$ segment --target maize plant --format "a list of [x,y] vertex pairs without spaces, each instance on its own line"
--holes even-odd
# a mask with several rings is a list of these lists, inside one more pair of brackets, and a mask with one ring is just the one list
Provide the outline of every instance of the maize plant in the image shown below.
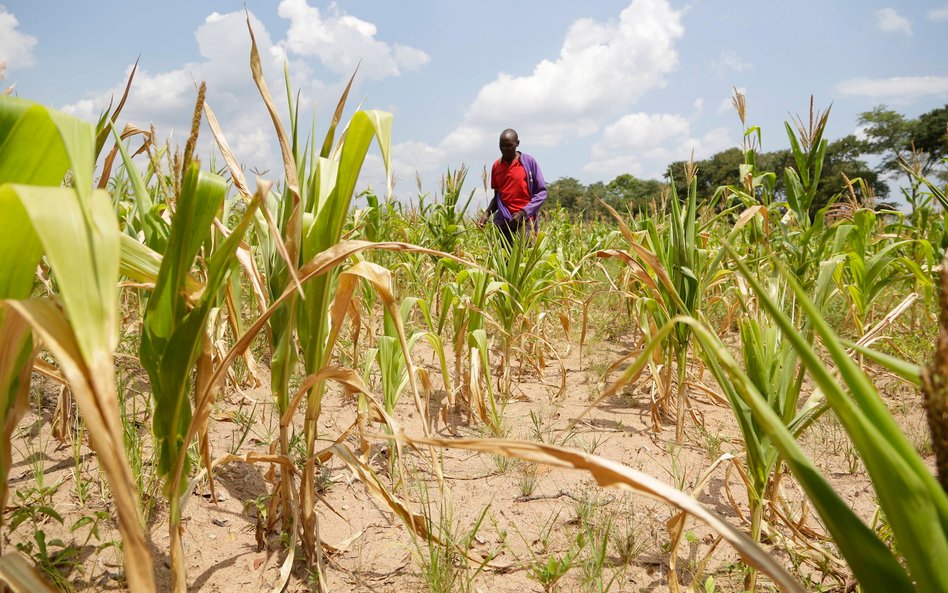
[[[96,130],[88,124],[22,99],[0,96],[0,208],[4,230],[0,248],[2,255],[0,331],[5,337],[0,346],[0,384],[3,401],[4,430],[0,454],[0,474],[4,479],[0,499],[6,499],[6,479],[10,461],[9,436],[24,408],[36,345],[41,343],[52,353],[71,389],[88,430],[91,448],[95,451],[114,498],[123,545],[129,589],[133,591],[155,591],[151,555],[145,542],[138,498],[124,448],[115,383],[114,350],[118,338],[117,289],[121,248],[118,222],[107,192],[92,189]],[[53,298],[32,298],[33,274],[44,256],[55,278],[58,291]],[[72,187],[60,186],[67,171],[71,171]]]
[[[200,296],[188,298],[187,279],[202,248],[212,245],[213,222],[222,206],[226,190],[223,179],[200,170],[198,163],[192,163],[186,172],[176,204],[167,245],[153,290],[148,298],[143,319],[140,359],[149,376],[154,404],[153,428],[158,449],[158,472],[165,480],[165,492],[170,504],[169,523],[172,565],[175,591],[185,591],[187,586],[184,564],[181,519],[182,496],[186,494],[187,478],[190,474],[187,433],[194,416],[191,408],[192,390],[191,373],[201,356],[209,357],[208,318],[222,288],[233,268],[234,255],[244,233],[250,224],[259,199],[253,201],[245,212],[242,220],[218,246],[204,251],[205,279]],[[198,368],[196,381],[202,387],[208,379],[210,368]]]
[[[865,183],[855,179],[824,206],[827,110],[786,124],[792,163],[781,171],[764,171],[760,129],[746,124],[744,97],[734,93],[744,138],[741,152],[729,155],[738,180],[699,192],[701,171],[689,162],[681,190],[673,183],[604,222],[545,205],[538,230],[504,243],[493,224],[481,233],[468,217],[478,192],[465,189],[468,167],[447,168],[437,197],[395,195],[391,182],[392,115],[347,107],[354,74],[319,137],[285,69],[286,103],[273,100],[251,29],[250,72],[272,124],[283,167],[252,188],[211,106],[219,90],[199,85],[191,135],[182,150],[160,143],[153,127],[117,123],[128,93],[93,126],[17,97],[0,96],[0,492],[2,538],[0,581],[17,592],[51,590],[42,573],[59,586],[100,587],[104,561],[79,554],[112,549],[124,556],[124,586],[133,593],[154,591],[166,574],[157,562],[167,552],[171,590],[228,585],[209,581],[230,570],[258,570],[276,592],[290,587],[332,591],[371,572],[351,564],[371,559],[374,545],[411,537],[409,564],[385,575],[395,588],[414,587],[420,575],[431,590],[517,588],[516,578],[536,578],[547,588],[630,589],[666,578],[669,590],[778,590],[947,591],[948,549],[944,399],[946,336],[941,334],[934,364],[923,366],[931,323],[904,327],[898,316],[911,307],[934,309],[936,254],[945,248],[945,188],[912,170],[911,215],[876,209]],[[244,515],[216,497],[228,463],[244,463],[261,492],[230,502],[253,513],[261,565],[217,559],[194,581],[194,549],[223,541],[186,520],[205,489],[212,502],[201,511]],[[80,505],[101,506],[72,525],[89,533],[83,545],[72,544],[53,494],[67,481]],[[80,416],[70,427],[65,396],[51,425],[44,416],[49,392],[43,375],[73,394]],[[385,188],[362,189],[359,176],[374,146],[387,176]],[[626,513],[622,492],[644,495],[672,509],[671,521],[655,510]],[[616,395],[648,369],[648,411]],[[153,521],[143,519],[140,488],[150,508],[167,511],[168,536],[149,537]],[[543,527],[542,505],[531,505],[527,523],[496,509],[541,499],[555,511]],[[495,466],[483,472],[468,452],[461,472],[448,448],[491,455]],[[349,520],[354,482],[378,504]],[[204,121],[214,137],[214,154],[198,159],[197,133]],[[599,417],[579,425],[574,406],[593,408],[610,397]],[[500,543],[485,555],[476,534],[490,525]],[[590,203],[605,184],[579,198],[569,182],[562,203]],[[812,445],[816,430],[831,432],[836,452]],[[114,541],[90,543],[100,521],[111,530],[114,517]],[[848,482],[830,472],[841,459],[855,459]],[[86,439],[103,479],[88,479]],[[72,445],[49,453],[43,444],[46,433]],[[583,471],[591,481],[560,480],[558,470]],[[457,508],[447,493],[453,480],[463,480]],[[557,521],[563,504],[573,505],[577,521]],[[854,494],[861,478],[872,490],[857,506]],[[691,543],[689,563],[678,562],[680,539]],[[625,466],[594,453],[604,442]],[[658,432],[667,421],[675,424],[674,444]],[[634,468],[667,472],[674,486]],[[572,331],[582,314],[578,357]],[[915,431],[923,414],[933,438]],[[599,502],[599,487],[621,491]],[[735,513],[726,518],[713,509],[729,504]],[[230,436],[230,452],[211,450]],[[540,475],[527,462],[556,468]],[[633,559],[650,546],[647,562]]]

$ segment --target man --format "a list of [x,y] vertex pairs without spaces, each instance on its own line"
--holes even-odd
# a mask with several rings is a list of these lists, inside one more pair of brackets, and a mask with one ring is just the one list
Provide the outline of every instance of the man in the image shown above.
[[512,237],[526,225],[532,225],[534,231],[537,227],[536,215],[547,196],[547,190],[543,176],[535,159],[529,155],[518,151],[519,139],[516,131],[508,128],[501,133],[499,143],[501,158],[494,162],[491,172],[491,187],[494,191],[493,197],[485,211],[477,221],[478,227],[483,227],[491,214],[507,246],[511,245]]

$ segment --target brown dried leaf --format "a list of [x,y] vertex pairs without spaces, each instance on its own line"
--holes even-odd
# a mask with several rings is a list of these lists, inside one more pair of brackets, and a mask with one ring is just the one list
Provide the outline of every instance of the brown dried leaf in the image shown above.
[[675,507],[694,516],[708,525],[732,545],[746,563],[757,568],[772,578],[781,590],[790,593],[803,593],[804,589],[795,580],[773,557],[759,547],[745,534],[736,528],[715,512],[707,508],[690,496],[647,474],[613,461],[577,450],[529,441],[497,439],[460,439],[454,440],[435,438],[413,437],[400,433],[395,437],[409,444],[426,444],[441,447],[477,451],[554,466],[588,471],[602,487],[635,491]]
[[122,538],[126,574],[131,592],[153,592],[155,587],[152,569],[152,558],[144,538],[135,483],[125,452],[121,421],[118,415],[118,400],[116,395],[111,355],[94,369],[87,366],[81,353],[75,334],[61,311],[50,301],[31,300],[27,301],[7,301],[8,306],[27,321],[56,359],[70,386],[88,430],[90,446],[95,452],[111,489],[118,517],[118,525]]

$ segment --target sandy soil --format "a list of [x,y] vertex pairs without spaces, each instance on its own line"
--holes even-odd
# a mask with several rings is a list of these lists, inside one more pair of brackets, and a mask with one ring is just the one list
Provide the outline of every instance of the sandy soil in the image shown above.
[[[461,575],[451,590],[508,593],[544,591],[532,568],[584,546],[558,585],[558,591],[596,590],[589,576],[595,576],[592,548],[582,534],[584,525],[610,526],[603,579],[611,591],[662,591],[668,588],[670,506],[637,495],[599,488],[586,472],[552,469],[465,451],[443,451],[445,496],[440,493],[427,452],[407,452],[404,488],[399,484],[394,491],[407,494],[412,508],[451,525],[459,542],[484,515],[469,548],[471,570]],[[703,426],[689,421],[684,441],[676,445],[672,422],[653,432],[649,411],[647,375],[617,397],[604,401],[571,430],[569,426],[601,388],[601,372],[633,347],[629,340],[592,337],[581,361],[577,347],[559,346],[566,372],[566,389],[558,399],[561,371],[552,356],[542,373],[514,369],[515,389],[503,416],[510,436],[581,448],[639,469],[689,492],[721,453],[742,454],[737,428],[730,411],[694,389],[693,407]],[[7,523],[16,511],[46,503],[62,515],[63,523],[42,515],[3,532],[7,551],[15,544],[32,544],[35,528],[78,548],[78,558],[60,567],[73,587],[79,591],[123,590],[121,557],[113,543],[119,535],[110,519],[103,519],[95,536],[88,525],[68,530],[78,519],[112,509],[97,464],[84,444],[61,443],[50,434],[59,389],[46,379],[39,379],[32,409],[15,434]],[[233,461],[215,471],[217,501],[212,503],[207,480],[198,484],[185,512],[187,569],[192,591],[269,591],[277,581],[285,547],[279,533],[260,531],[257,517],[267,501],[267,466]],[[331,591],[403,592],[427,591],[423,565],[430,546],[412,538],[402,523],[362,485],[345,466],[334,459],[317,478],[322,499],[317,505],[322,540],[340,550],[327,557],[327,579]],[[267,387],[228,393],[216,406],[211,437],[215,457],[235,448],[237,454],[263,452],[276,433],[276,421]],[[874,492],[841,427],[827,414],[806,433],[802,444],[860,516],[871,522],[876,508]],[[677,573],[683,585],[703,585],[710,574],[721,591],[740,591],[744,576],[733,549],[692,518],[677,553]],[[803,543],[773,539],[763,545],[811,587],[842,588],[848,575],[846,569],[825,561],[826,573]],[[718,465],[697,498],[735,524],[747,526],[746,494],[732,461]],[[877,373],[876,381],[899,421],[930,462],[931,454],[917,392],[892,378]],[[160,590],[169,590],[167,509],[159,496],[153,500],[149,526]],[[325,399],[320,437],[331,440],[353,421],[356,400],[333,387]],[[143,397],[144,372],[123,360],[129,415],[137,401],[136,430],[147,441],[149,422]],[[395,413],[410,434],[422,434],[409,390],[404,391]],[[381,441],[373,447],[371,466],[390,487],[390,449]],[[438,421],[441,436],[486,436],[482,427],[461,422],[450,428]],[[786,478],[782,489],[797,519],[807,506],[798,487]],[[310,591],[311,575],[298,558],[287,591]],[[808,545],[833,551],[830,544],[815,537],[824,532],[811,509],[806,509],[806,530],[812,530]],[[415,360],[435,378],[440,374],[432,356],[419,346]],[[474,575],[477,560],[491,555],[490,565]],[[767,580],[761,577],[760,590],[767,590]]]

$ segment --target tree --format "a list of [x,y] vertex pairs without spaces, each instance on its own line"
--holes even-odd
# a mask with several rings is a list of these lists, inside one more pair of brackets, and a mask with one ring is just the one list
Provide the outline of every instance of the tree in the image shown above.
[[[873,170],[861,157],[866,151],[866,143],[857,139],[853,134],[828,143],[819,184],[811,207],[814,213],[841,192],[848,191],[843,174],[851,180],[862,179],[876,196],[885,196],[889,190],[878,171]],[[740,185],[739,168],[744,162],[743,152],[738,148],[731,148],[717,153],[706,159],[697,161],[698,196],[708,200],[720,186]],[[759,171],[771,171],[777,174],[774,191],[776,199],[784,199],[783,172],[788,167],[797,167],[790,150],[757,153],[757,167]],[[677,192],[680,196],[686,193],[684,162],[680,161],[672,164],[666,177],[673,174]],[[860,187],[855,187],[856,197],[860,202],[868,197],[863,196]]]
[[650,180],[640,179],[628,173],[615,177],[606,187],[606,202],[620,213],[625,211],[638,212],[647,209],[650,202],[658,200],[662,190],[663,183],[657,180]]
[[885,105],[881,105],[868,112],[860,113],[858,120],[858,124],[863,127],[866,138],[864,149],[865,153],[881,155],[882,159],[880,167],[883,171],[896,173],[900,172],[898,158],[910,145],[911,134],[909,121],[901,114],[893,110],[888,109]]
[[944,177],[946,169],[944,159],[948,152],[948,137],[945,130],[948,125],[948,105],[927,112],[915,119],[910,119],[882,105],[860,115],[858,122],[863,125],[866,136],[865,153],[881,155],[880,171],[884,174],[905,175],[909,189],[903,189],[907,200],[914,207],[919,182],[917,178],[902,169],[901,162],[907,163],[917,176],[927,176],[935,172]]
[[943,159],[948,155],[948,104],[921,115],[911,124],[911,141],[917,151],[923,153],[926,157],[926,169],[921,174],[926,174],[941,164]]
[[547,199],[549,205],[561,207],[571,211],[579,211],[583,206],[584,199],[586,192],[586,187],[576,179],[571,177],[563,177],[547,185],[548,196]]
[[[852,134],[829,143],[825,155],[821,179],[813,205],[816,210],[826,205],[833,196],[848,189],[844,176],[854,183],[857,178],[862,180],[875,196],[885,198],[888,194],[889,188],[878,171],[874,170],[861,158],[866,145]],[[863,202],[870,196],[862,195],[862,190],[858,185],[853,188],[857,201]]]
[[604,202],[607,201],[607,196],[608,192],[607,187],[603,182],[599,181],[591,184],[587,187],[586,194],[583,203],[584,219],[599,218],[606,216],[606,211],[599,203],[600,200]]

